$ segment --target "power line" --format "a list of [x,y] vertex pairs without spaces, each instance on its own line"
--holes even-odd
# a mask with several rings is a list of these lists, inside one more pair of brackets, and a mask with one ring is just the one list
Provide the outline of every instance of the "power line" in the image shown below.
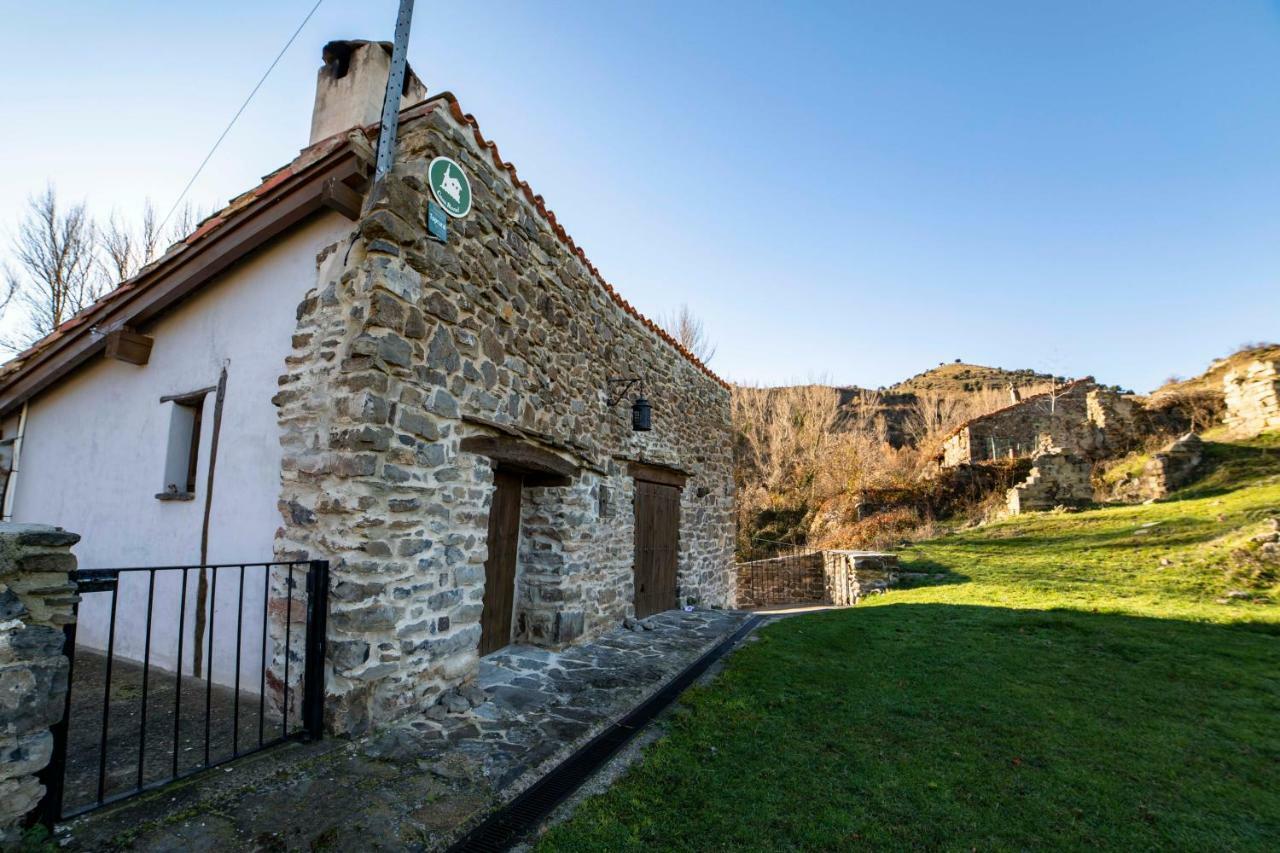
[[161,232],[218,148],[229,132],[285,53],[320,6],[324,0],[318,0],[313,6],[292,34],[248,95],[192,176],[164,218],[156,229],[157,233]]

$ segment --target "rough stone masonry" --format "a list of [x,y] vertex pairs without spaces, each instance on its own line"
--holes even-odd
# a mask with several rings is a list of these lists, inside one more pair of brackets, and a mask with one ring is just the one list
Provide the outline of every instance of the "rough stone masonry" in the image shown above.
[[19,838],[24,816],[38,805],[45,792],[37,774],[50,763],[54,741],[49,727],[62,719],[66,694],[69,663],[63,654],[64,626],[72,621],[76,596],[67,574],[75,568],[76,560],[69,550],[80,538],[59,528],[41,525],[0,523],[0,846],[6,849]]
[[[317,288],[300,304],[292,352],[276,398],[285,455],[277,552],[281,558],[328,558],[332,564],[327,721],[332,729],[352,732],[431,703],[442,692],[472,679],[477,672],[488,517],[496,467],[493,458],[463,448],[464,439],[483,437],[520,443],[573,467],[567,484],[525,487],[516,592],[516,640],[554,647],[599,635],[633,614],[633,466],[642,463],[688,476],[679,498],[678,601],[726,607],[734,600],[731,450],[728,388],[618,297],[452,98],[444,94],[403,113],[396,166],[370,200],[353,236],[321,255]],[[470,175],[474,207],[468,218],[450,220],[447,244],[427,236],[428,165],[435,156],[451,156]],[[628,399],[609,407],[610,377],[638,376],[653,407],[653,432],[631,431]]]
[[1255,360],[1242,368],[1228,372],[1224,378],[1224,400],[1226,407],[1224,421],[1233,434],[1241,436],[1252,436],[1264,432],[1280,430],[1280,362]]

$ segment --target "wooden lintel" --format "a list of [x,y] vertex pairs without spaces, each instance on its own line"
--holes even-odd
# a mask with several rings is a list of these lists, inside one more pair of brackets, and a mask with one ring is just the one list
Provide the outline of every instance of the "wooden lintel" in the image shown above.
[[108,333],[106,337],[105,356],[109,358],[140,366],[148,363],[154,341],[152,337],[143,335],[126,328],[121,328]]
[[525,474],[528,485],[566,485],[578,472],[577,466],[554,453],[515,438],[502,436],[472,436],[461,439],[460,450],[491,458],[499,467]]
[[362,209],[363,199],[361,195],[336,177],[330,177],[324,183],[320,197],[322,206],[339,213],[353,221],[358,220]]
[[690,475],[686,472],[676,468],[635,461],[630,461],[628,468],[628,472],[634,479],[683,489]]
[[526,432],[517,427],[471,414],[462,414],[462,422],[490,429],[513,437],[526,435]]

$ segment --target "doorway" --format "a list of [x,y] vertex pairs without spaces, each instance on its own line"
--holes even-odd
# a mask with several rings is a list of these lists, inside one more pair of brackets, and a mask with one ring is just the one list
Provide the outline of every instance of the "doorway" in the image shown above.
[[487,540],[488,554],[485,564],[485,583],[481,621],[480,655],[486,655],[510,644],[512,635],[516,572],[521,510],[522,474],[498,468],[494,473],[495,489],[490,511]]
[[635,543],[634,576],[636,617],[641,618],[677,607],[677,568],[680,504],[680,489],[675,486],[636,479],[635,484]]

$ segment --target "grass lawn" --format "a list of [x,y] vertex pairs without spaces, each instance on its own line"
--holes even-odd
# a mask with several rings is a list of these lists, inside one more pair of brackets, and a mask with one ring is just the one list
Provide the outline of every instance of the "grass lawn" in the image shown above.
[[623,780],[541,838],[539,850],[1020,849],[1037,848],[1280,850],[1280,617],[1274,576],[1235,569],[1233,553],[1280,508],[1280,442],[1270,438],[1240,445],[1210,444],[1215,471],[1171,502],[1077,513],[1025,516],[917,545],[903,555],[909,568],[946,573],[945,580],[885,595],[852,609],[796,617],[772,624],[735,656],[714,684],[688,692],[663,737]]

